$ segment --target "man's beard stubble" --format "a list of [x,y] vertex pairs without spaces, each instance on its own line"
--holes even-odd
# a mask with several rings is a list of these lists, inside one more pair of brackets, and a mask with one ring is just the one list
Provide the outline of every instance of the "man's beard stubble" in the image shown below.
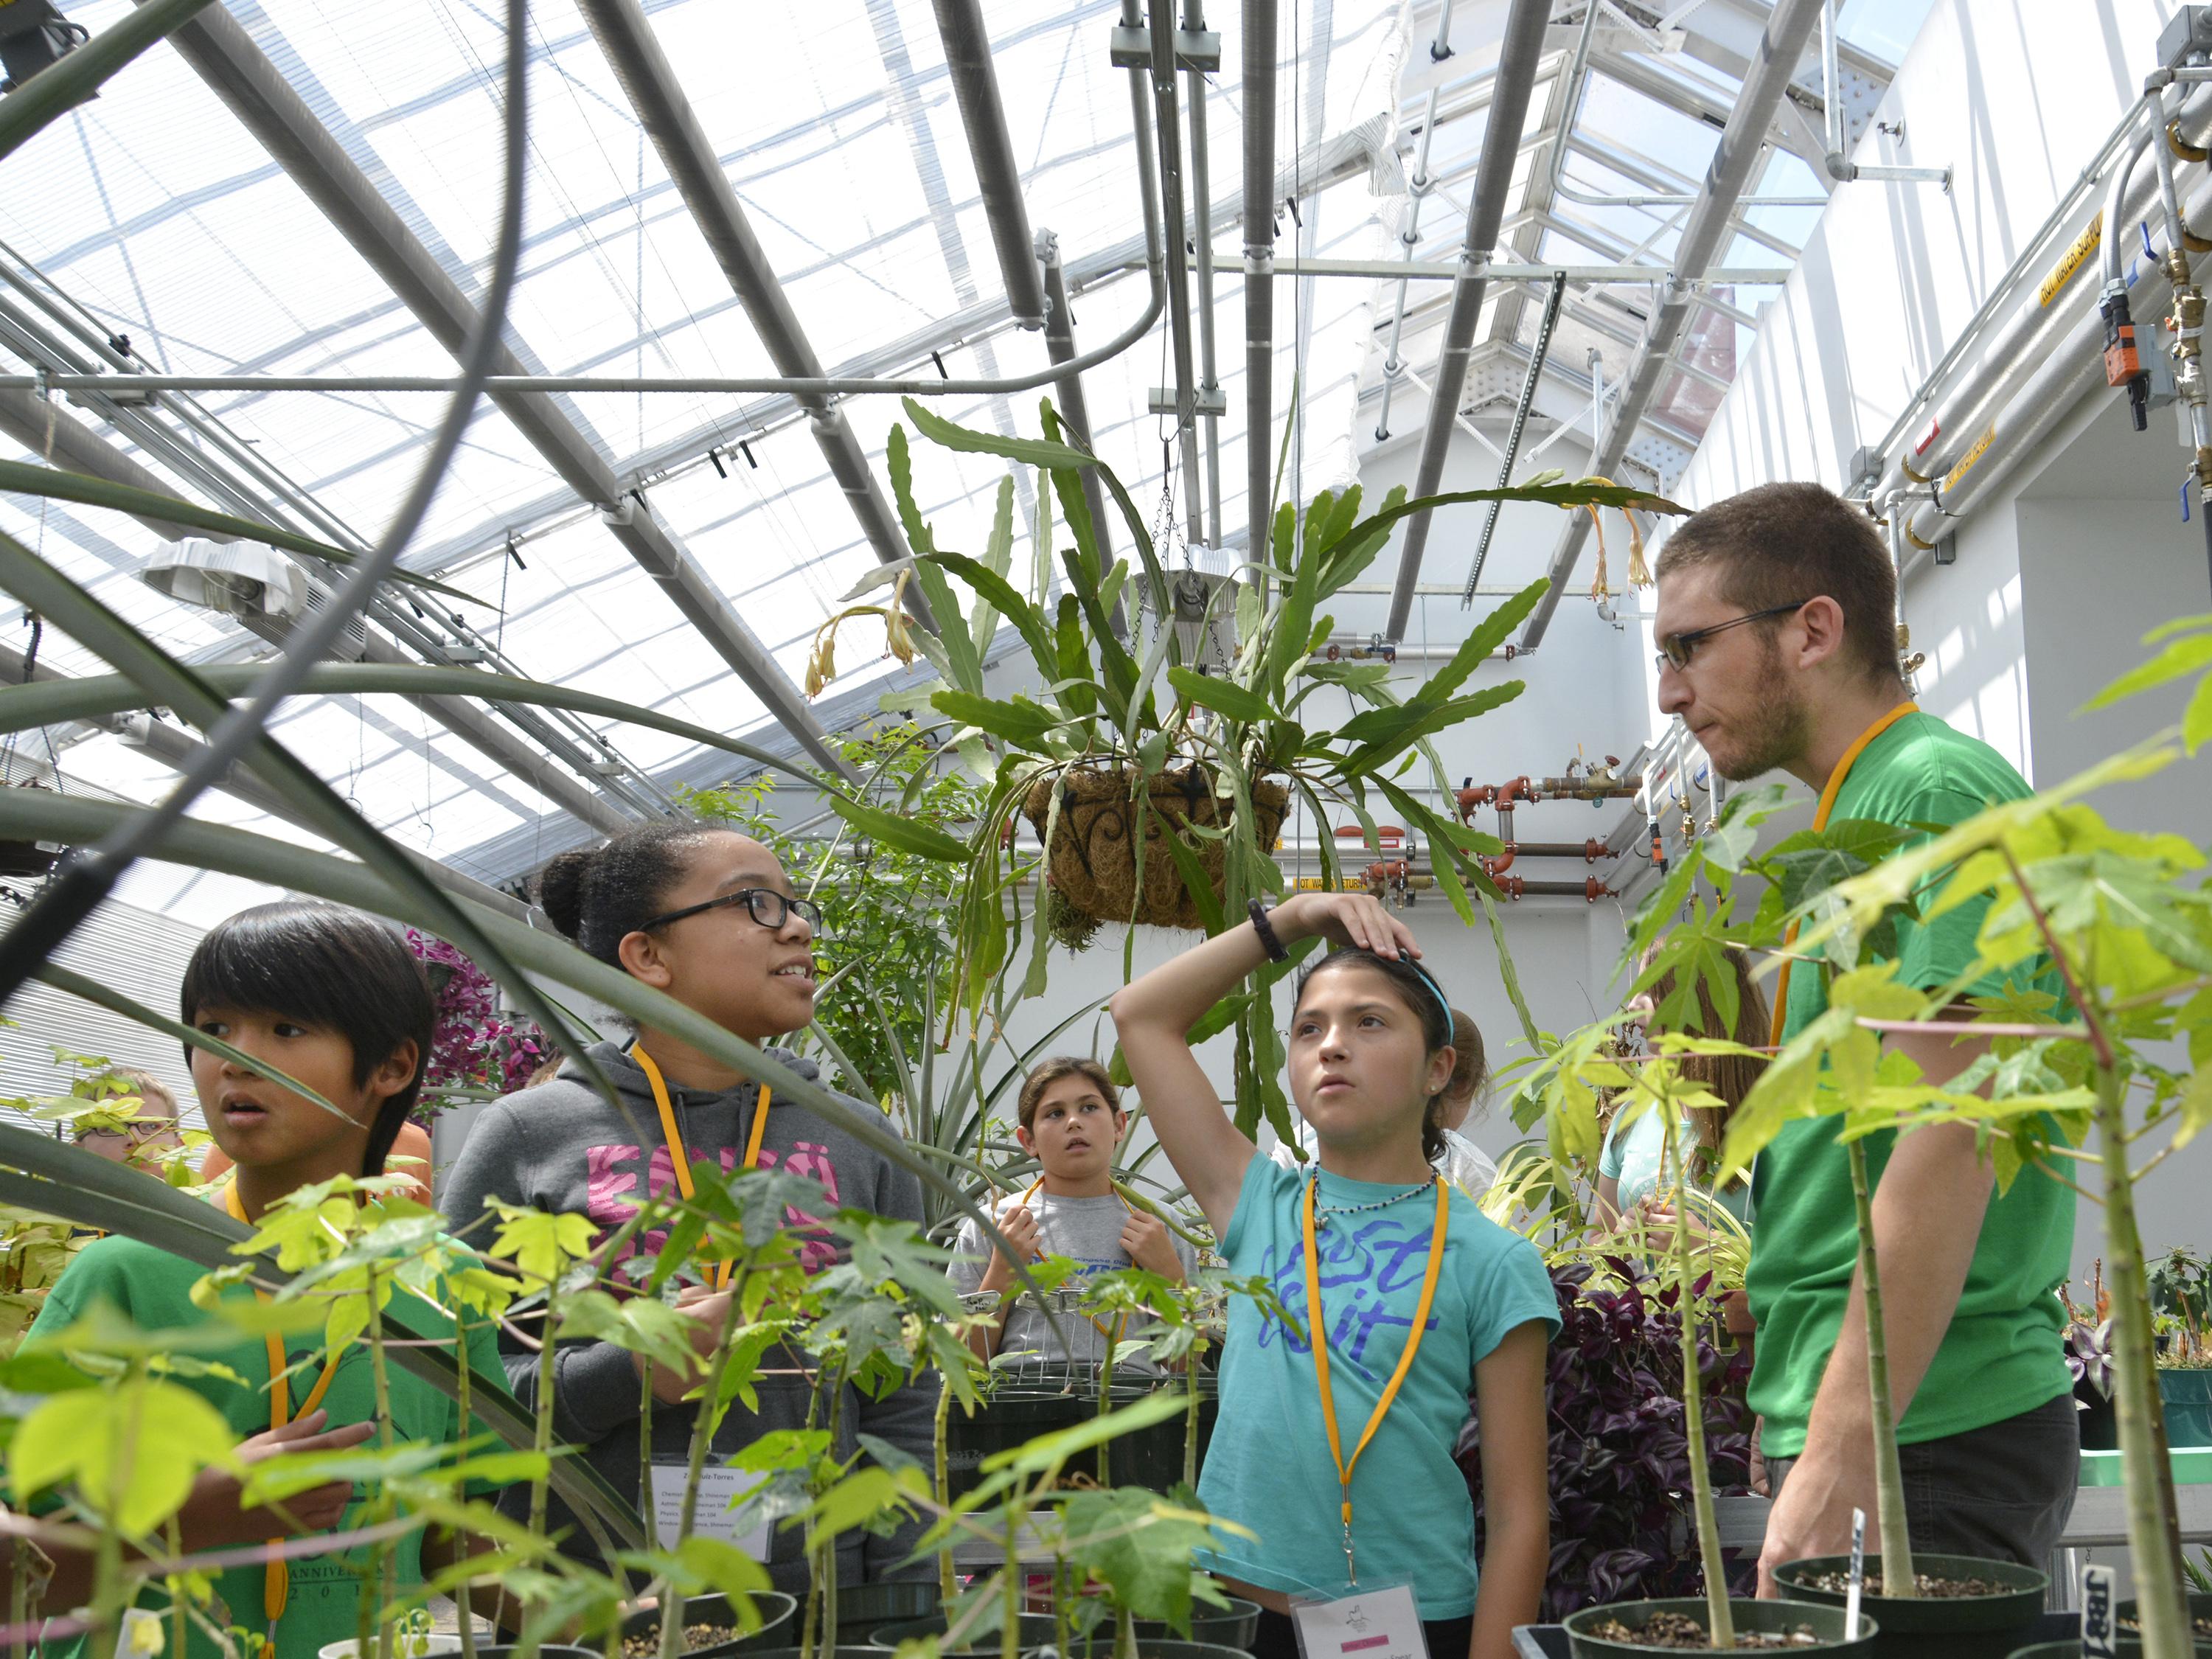
[[1735,752],[1724,758],[1708,754],[1717,772],[1732,782],[1742,782],[1784,768],[1803,753],[1810,744],[1812,720],[1805,698],[1782,667],[1778,642],[1767,639],[1759,667],[1760,696],[1741,730],[1731,734],[1736,738]]

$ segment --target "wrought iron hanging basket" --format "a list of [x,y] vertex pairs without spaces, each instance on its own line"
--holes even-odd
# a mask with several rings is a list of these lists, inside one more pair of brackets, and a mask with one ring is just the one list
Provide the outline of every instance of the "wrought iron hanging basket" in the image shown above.
[[[1198,767],[1156,774],[1146,780],[1149,811],[1139,814],[1136,799],[1137,775],[1133,768],[1075,768],[1036,780],[1024,801],[1024,811],[1042,842],[1051,828],[1045,866],[1052,884],[1072,909],[1096,920],[1192,929],[1203,927],[1199,904],[1161,839],[1170,827],[1180,832],[1188,824],[1217,830],[1231,821],[1235,804],[1215,794],[1212,779]],[[1289,809],[1289,791],[1283,784],[1260,779],[1251,786],[1255,845],[1272,850]],[[1227,848],[1224,840],[1186,836],[1218,901],[1224,889]],[[1133,825],[1143,817],[1145,854],[1139,892]],[[1061,793],[1056,823],[1051,821],[1054,790]]]

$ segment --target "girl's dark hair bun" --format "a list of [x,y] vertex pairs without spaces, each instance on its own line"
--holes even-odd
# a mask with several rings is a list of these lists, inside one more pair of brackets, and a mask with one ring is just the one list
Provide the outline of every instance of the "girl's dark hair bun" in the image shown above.
[[543,869],[538,878],[539,904],[557,929],[571,940],[580,939],[582,923],[585,883],[595,854],[592,849],[573,849],[556,854]]
[[575,848],[556,854],[539,875],[539,902],[556,927],[586,953],[611,965],[618,965],[621,939],[668,908],[668,895],[683,882],[696,843],[718,832],[717,827],[687,819],[662,819],[642,823],[617,835],[596,848]]

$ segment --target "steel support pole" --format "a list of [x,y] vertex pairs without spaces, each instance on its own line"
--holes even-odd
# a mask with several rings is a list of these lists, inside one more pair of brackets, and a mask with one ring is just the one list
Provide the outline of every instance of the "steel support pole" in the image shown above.
[[[1044,298],[1044,337],[1048,356],[1054,363],[1065,363],[1075,358],[1072,313],[1057,239],[1051,230],[1041,228],[1036,233],[1035,251],[1041,268]],[[1059,383],[1061,419],[1085,449],[1095,450],[1086,400],[1079,373],[1070,372]],[[1095,467],[1083,470],[1083,483],[1102,557],[1110,550],[1110,525],[1103,489]]]
[[[1201,223],[1194,227],[1196,273],[1199,287],[1197,313],[1200,343],[1200,388],[1209,405],[1219,391],[1216,334],[1214,264],[1210,227]],[[1206,72],[1194,66],[1185,70],[1190,125],[1191,174],[1194,200],[1201,214],[1211,203],[1209,136],[1206,114]],[[1205,539],[1210,546],[1221,546],[1223,535],[1219,416],[1206,414],[1206,470],[1209,532]],[[1182,25],[1186,32],[1197,35],[1206,29],[1202,0],[1182,0]]]
[[[236,21],[221,8],[210,8],[171,35],[171,45],[441,344],[457,356],[478,317],[477,308],[411,232]],[[503,414],[580,498],[597,507],[610,532],[814,760],[842,777],[855,776],[809,710],[801,694],[676,538],[624,490],[586,435],[544,396],[507,392],[490,394]],[[521,375],[524,368],[511,351],[501,351],[496,373]]]
[[[125,742],[180,774],[194,763],[205,745],[195,737],[148,714],[104,723],[120,732]],[[403,846],[398,849],[442,888],[520,921],[531,921],[539,915],[530,906],[501,890]],[[323,829],[295,810],[283,796],[241,766],[212,786],[247,806],[324,839]],[[0,645],[0,680],[14,685],[26,683],[24,655]],[[30,682],[43,683],[73,678],[40,663],[28,676]]]
[[954,94],[961,115],[1012,319],[1024,330],[1047,326],[1046,301],[1035,258],[1020,179],[992,61],[989,40],[979,0],[934,0],[934,10]]
[[[1461,253],[1462,273],[1455,281],[1413,491],[1417,498],[1437,492],[1488,283],[1480,272],[1497,241],[1543,46],[1550,9],[1547,0],[1514,0],[1505,21],[1498,72]],[[1407,521],[1385,635],[1393,641],[1402,637],[1407,626],[1432,515],[1425,511],[1413,514]]]
[[[1673,351],[1695,303],[1687,282],[1704,275],[1729,238],[1729,222],[1761,153],[1774,112],[1822,16],[1824,0],[1778,0],[1719,143],[1674,256],[1680,280],[1669,283],[1626,372],[1613,418],[1593,458],[1590,472],[1608,477],[1620,466],[1644,411],[1650,405],[1666,379]],[[1571,514],[1548,568],[1550,586],[1525,626],[1519,648],[1525,653],[1540,643],[1591,527],[1589,514]]]
[[[795,378],[822,378],[822,366],[638,0],[580,0],[580,9],[696,223],[780,373]],[[814,436],[865,537],[880,562],[895,564],[912,554],[848,420],[824,398],[802,398]],[[934,624],[917,587],[906,594],[907,607],[926,627]]]
[[[1193,543],[1205,540],[1204,503],[1196,430],[1196,393],[1187,253],[1191,234],[1184,201],[1179,94],[1175,81],[1176,33],[1171,0],[1149,0],[1150,72],[1158,141],[1158,167],[1164,230],[1170,254],[1165,261],[1177,445],[1182,459],[1187,535]],[[1137,0],[1124,0],[1125,21],[1136,12]]]
[[[0,428],[33,453],[58,467],[132,488],[164,495],[176,495],[176,488],[106,441],[61,408],[54,398],[40,400],[33,392],[0,391]],[[192,529],[149,516],[133,515],[149,529],[170,542],[196,537],[224,543],[235,539],[228,534]]]
[[1262,562],[1269,556],[1273,483],[1273,264],[1278,0],[1243,0],[1243,295],[1247,341],[1248,557]]

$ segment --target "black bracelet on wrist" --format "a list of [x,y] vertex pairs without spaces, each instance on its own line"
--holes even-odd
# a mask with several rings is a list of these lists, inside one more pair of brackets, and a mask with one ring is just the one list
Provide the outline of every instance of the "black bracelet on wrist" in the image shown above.
[[1254,930],[1268,958],[1278,963],[1287,961],[1291,955],[1275,932],[1269,919],[1269,906],[1261,899],[1255,897],[1249,902],[1249,913]]

